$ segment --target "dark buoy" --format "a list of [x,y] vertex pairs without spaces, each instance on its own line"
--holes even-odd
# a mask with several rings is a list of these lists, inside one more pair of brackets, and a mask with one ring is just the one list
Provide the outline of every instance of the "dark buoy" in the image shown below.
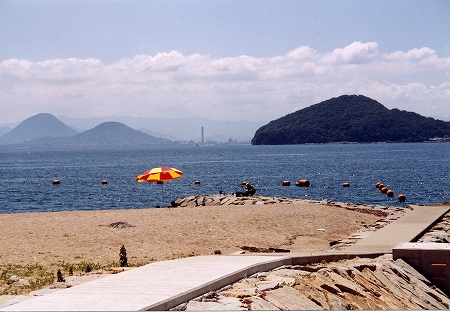
[[386,187],[385,186],[383,183],[382,184],[381,182],[378,186],[378,187],[380,190]]
[[303,187],[309,187],[310,185],[310,181],[308,180],[299,180],[296,182],[296,186]]
[[108,184],[108,181],[107,180],[103,180],[102,179],[101,184]]
[[286,180],[284,180],[283,182],[282,180],[282,185],[285,186],[290,186],[290,181]]
[[246,181],[244,181],[240,184],[243,185],[247,185],[249,183]]
[[200,180],[195,180],[194,183],[195,185],[199,185],[200,184]]
[[386,187],[384,187],[380,189],[381,192],[385,194],[386,194],[389,189]]
[[348,182],[344,182],[342,186],[345,187],[350,187],[350,183]]
[[405,202],[406,200],[406,195],[404,194],[399,194],[397,198],[398,198],[399,202]]
[[393,197],[394,195],[394,191],[393,191],[389,189],[389,191],[388,189],[386,193],[388,197]]
[[54,180],[51,182],[55,185],[60,184],[60,180]]
[[381,182],[377,182],[375,185],[376,188],[380,188],[380,186],[382,183]]

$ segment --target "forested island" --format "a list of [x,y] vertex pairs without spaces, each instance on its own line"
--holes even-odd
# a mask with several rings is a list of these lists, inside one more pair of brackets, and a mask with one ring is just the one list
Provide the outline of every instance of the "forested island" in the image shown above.
[[423,116],[416,113],[397,109],[388,109],[377,101],[362,95],[342,95],[297,111],[270,122],[257,130],[251,142],[254,145],[274,145],[320,143],[352,142],[359,143],[384,142],[417,142],[428,141],[433,138],[442,138],[447,141],[450,137],[450,123]]

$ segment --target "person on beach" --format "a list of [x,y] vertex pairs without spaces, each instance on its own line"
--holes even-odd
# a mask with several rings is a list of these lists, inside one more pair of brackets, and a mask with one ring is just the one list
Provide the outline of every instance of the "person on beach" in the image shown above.
[[246,185],[248,195],[253,196],[256,192],[255,188],[254,187],[254,186],[247,182],[246,181],[245,187]]

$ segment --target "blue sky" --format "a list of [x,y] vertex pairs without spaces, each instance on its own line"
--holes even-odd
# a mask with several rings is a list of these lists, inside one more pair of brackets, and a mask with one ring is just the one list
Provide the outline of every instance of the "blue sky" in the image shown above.
[[364,94],[377,100],[389,108],[397,108],[450,120],[450,1],[442,0],[418,1],[300,1],[193,0],[189,1],[69,1],[17,1],[0,0],[0,124],[20,121],[40,112],[77,117],[120,115],[154,117],[203,117],[222,120],[255,120],[268,121],[335,96],[343,94]]

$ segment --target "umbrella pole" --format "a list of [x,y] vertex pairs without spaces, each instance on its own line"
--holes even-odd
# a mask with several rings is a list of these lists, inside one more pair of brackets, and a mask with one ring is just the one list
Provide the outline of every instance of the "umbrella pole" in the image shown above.
[[162,184],[162,196],[163,208],[164,206],[164,189],[163,191],[164,181]]

